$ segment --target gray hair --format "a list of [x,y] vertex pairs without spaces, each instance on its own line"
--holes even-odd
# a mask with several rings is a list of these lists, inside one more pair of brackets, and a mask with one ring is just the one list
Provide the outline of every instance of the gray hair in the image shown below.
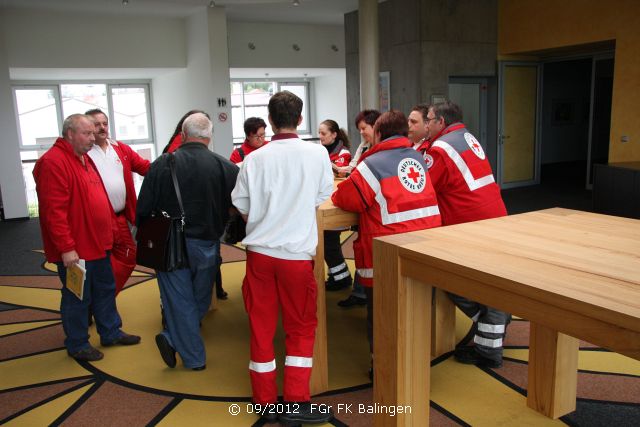
[[202,113],[194,113],[185,119],[182,126],[182,131],[187,139],[190,137],[201,139],[211,139],[213,127],[212,123],[206,115]]
[[85,114],[73,114],[64,119],[63,123],[62,134],[65,138],[69,130],[76,130],[79,121],[83,118],[87,120],[91,123],[93,122],[91,117],[90,117]]
[[456,104],[450,101],[446,101],[441,103],[435,104],[430,107],[432,110],[436,118],[444,117],[445,126],[448,126],[454,123],[461,122],[463,119],[463,114],[461,108]]

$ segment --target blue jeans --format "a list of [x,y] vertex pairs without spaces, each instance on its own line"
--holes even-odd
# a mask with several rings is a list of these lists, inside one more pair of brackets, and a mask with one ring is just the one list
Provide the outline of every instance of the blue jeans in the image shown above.
[[66,288],[66,269],[61,261],[57,263],[58,273],[63,285],[60,309],[63,327],[65,334],[65,346],[70,355],[89,347],[88,320],[89,308],[91,308],[96,324],[97,330],[102,342],[112,342],[121,336],[120,328],[122,324],[115,302],[115,283],[111,267],[109,252],[105,258],[92,261],[86,261],[86,280],[84,286],[83,300],[79,300],[73,293]]
[[213,285],[218,267],[218,260],[221,242],[187,238],[186,243],[190,268],[177,270],[172,272],[157,272],[157,276],[160,290],[162,306],[165,314],[166,328],[162,333],[179,354],[185,367],[190,368],[203,366],[206,362],[206,354],[204,344],[200,334],[200,321],[207,313],[212,300]]

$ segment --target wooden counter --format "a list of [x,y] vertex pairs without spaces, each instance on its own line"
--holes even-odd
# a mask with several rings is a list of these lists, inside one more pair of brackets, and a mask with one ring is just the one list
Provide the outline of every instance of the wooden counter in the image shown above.
[[374,239],[374,280],[386,286],[374,287],[376,305],[374,316],[375,369],[374,402],[383,405],[411,405],[413,414],[390,417],[383,414],[375,414],[375,426],[428,425],[430,368],[424,357],[431,345],[431,308],[432,286],[449,291],[514,314],[531,321],[527,405],[554,419],[575,410],[578,346],[580,339],[640,360],[640,221],[636,220],[557,208],[546,210]]

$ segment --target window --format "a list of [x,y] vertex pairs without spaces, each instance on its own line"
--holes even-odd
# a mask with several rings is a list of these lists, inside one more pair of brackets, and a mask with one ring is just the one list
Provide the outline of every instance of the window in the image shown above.
[[[88,83],[24,84],[13,86],[14,103],[19,131],[19,141],[30,216],[38,216],[37,199],[32,171],[36,160],[45,153],[61,134],[63,119],[72,114],[85,112],[91,109],[98,108],[105,112],[109,119],[111,137],[127,143],[144,158],[152,160],[154,156],[153,134],[151,124],[149,85],[144,83],[134,83],[118,84],[102,82]],[[138,192],[142,179],[134,174],[134,183]]]
[[310,111],[309,104],[309,82],[283,82],[273,81],[269,82],[261,81],[231,81],[232,116],[233,140],[234,144],[239,144],[243,142],[245,138],[243,125],[245,120],[250,117],[261,117],[267,124],[266,134],[268,138],[274,134],[268,124],[268,102],[272,95],[279,91],[286,90],[293,92],[303,100],[302,122],[298,129],[300,135],[307,135],[311,134],[311,124],[309,118]]
[[16,87],[14,90],[14,98],[18,120],[18,125],[20,132],[21,146],[32,148],[37,145],[44,146],[52,144],[59,135],[61,131],[60,114],[59,107],[60,105],[57,88],[52,87],[22,88]]
[[16,107],[21,149],[33,149],[36,145],[43,149],[51,145],[60,134],[64,118],[72,114],[84,112],[91,109],[98,108],[105,112],[109,118],[111,137],[131,144],[152,143],[153,137],[152,133],[148,84],[70,83],[51,85],[22,85],[13,87],[14,99]]

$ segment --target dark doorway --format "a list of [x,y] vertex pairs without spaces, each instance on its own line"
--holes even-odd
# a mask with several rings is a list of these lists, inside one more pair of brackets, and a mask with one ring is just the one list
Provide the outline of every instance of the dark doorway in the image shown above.
[[591,188],[593,181],[593,164],[608,164],[608,159],[611,116],[612,94],[613,84],[614,62],[613,58],[594,58],[593,68],[594,72],[593,83],[593,101],[591,133],[591,145],[589,155],[589,161],[587,183],[588,188]]
[[541,125],[540,181],[543,185],[583,187],[587,173],[591,88],[592,58],[544,63],[543,70],[543,83]]
[[593,163],[607,163],[608,159],[614,62],[612,57],[603,57],[593,56],[581,59],[548,62],[544,64],[541,115],[540,184],[562,187],[586,188],[590,189],[592,185]]

